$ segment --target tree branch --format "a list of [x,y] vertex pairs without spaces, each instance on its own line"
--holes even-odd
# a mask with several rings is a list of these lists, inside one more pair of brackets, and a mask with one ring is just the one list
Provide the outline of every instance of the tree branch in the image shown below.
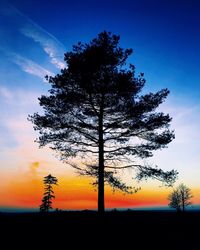
[[142,167],[142,165],[136,164],[130,164],[132,165],[120,166],[114,166],[116,167],[112,166],[105,166],[105,168],[114,169],[124,169],[136,167]]

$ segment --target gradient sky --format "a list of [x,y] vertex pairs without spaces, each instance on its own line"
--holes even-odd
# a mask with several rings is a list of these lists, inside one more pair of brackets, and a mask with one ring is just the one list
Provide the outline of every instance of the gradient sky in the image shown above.
[[[144,72],[147,82],[144,91],[155,91],[167,87],[171,92],[166,102],[161,106],[161,110],[170,114],[173,118],[172,127],[175,131],[176,139],[170,144],[168,148],[155,153],[150,162],[156,164],[165,170],[175,169],[179,171],[179,177],[177,184],[183,182],[192,189],[194,196],[193,200],[194,204],[200,204],[200,132],[200,78],[199,74],[200,64],[200,3],[195,0],[185,1],[179,0],[150,1],[146,0],[118,1],[79,1],[56,0],[42,1],[34,0],[24,1],[16,0],[4,1],[0,0],[0,7],[0,135],[0,207],[38,207],[43,193],[42,178],[49,173],[55,175],[59,181],[59,185],[56,189],[56,199],[53,207],[73,209],[96,208],[96,200],[97,194],[90,185],[91,181],[85,178],[76,176],[70,168],[59,161],[49,149],[38,149],[38,145],[34,141],[37,135],[32,126],[27,120],[27,115],[40,110],[37,99],[42,94],[47,92],[49,86],[44,79],[45,74],[52,75],[58,73],[65,65],[63,58],[63,52],[72,50],[72,45],[79,41],[88,42],[103,30],[110,31],[121,36],[120,45],[125,48],[133,48],[134,52],[129,61],[135,64],[137,73]],[[106,207],[158,206],[167,204],[167,195],[171,192],[171,188],[160,187],[161,183],[154,181],[144,182],[137,184],[128,176],[124,174],[122,179],[142,187],[141,191],[135,195],[123,195],[117,192],[113,194],[108,188],[106,194]]]

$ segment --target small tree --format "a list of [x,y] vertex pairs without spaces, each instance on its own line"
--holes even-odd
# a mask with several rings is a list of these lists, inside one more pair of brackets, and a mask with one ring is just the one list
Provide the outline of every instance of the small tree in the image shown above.
[[52,208],[52,199],[55,198],[53,189],[52,185],[57,185],[57,178],[49,174],[48,176],[45,176],[43,181],[45,186],[44,191],[45,189],[44,195],[42,200],[42,204],[40,206],[40,211],[43,212],[48,212],[50,208],[51,210]]
[[168,200],[170,201],[168,205],[169,205],[169,207],[174,208],[178,211],[177,212],[181,211],[181,205],[180,207],[181,201],[180,196],[177,190],[175,190],[168,196]]
[[181,199],[181,207],[183,212],[185,211],[185,207],[186,207],[192,204],[190,201],[190,200],[193,196],[191,192],[191,189],[184,185],[185,184],[180,184],[179,187],[178,187]]
[[183,184],[181,184],[169,195],[168,200],[170,201],[169,205],[171,208],[175,208],[178,211],[185,211],[185,207],[191,205],[190,199],[193,197],[191,192],[190,188],[189,188]]

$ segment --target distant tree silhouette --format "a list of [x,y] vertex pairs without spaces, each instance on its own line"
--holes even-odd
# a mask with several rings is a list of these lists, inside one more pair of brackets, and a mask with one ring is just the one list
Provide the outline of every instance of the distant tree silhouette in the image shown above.
[[43,181],[45,186],[45,190],[44,195],[42,200],[42,204],[40,206],[40,211],[43,212],[48,212],[50,208],[51,210],[52,208],[52,199],[55,198],[53,189],[52,185],[57,185],[57,178],[51,175],[47,175],[49,176],[45,176]]
[[191,191],[188,187],[183,184],[181,184],[168,196],[168,200],[170,201],[169,205],[171,208],[175,208],[178,211],[183,211],[184,213],[186,207],[189,205],[191,205],[190,199],[193,197]]
[[168,196],[168,200],[170,201],[168,205],[170,206],[168,207],[175,208],[178,212],[181,211],[181,200],[179,192],[176,190],[175,190]]
[[[113,35],[109,32],[104,31],[100,34],[88,44],[84,44],[80,42],[74,46],[72,52],[65,53],[66,68],[61,70],[60,74],[46,77],[52,87],[49,91],[49,95],[44,95],[39,98],[40,104],[44,110],[44,116],[36,113],[28,117],[34,123],[34,129],[40,131],[40,136],[38,140],[41,147],[49,144],[52,149],[58,151],[61,157],[61,160],[69,164],[77,170],[80,174],[91,176],[96,178],[95,185],[98,185],[98,212],[104,212],[104,184],[107,183],[114,187],[126,192],[137,192],[137,188],[126,186],[117,175],[118,170],[132,169],[136,171],[136,178],[140,180],[145,178],[151,177],[163,181],[170,186],[176,179],[177,172],[173,170],[165,172],[162,170],[144,163],[140,160],[153,156],[153,151],[164,148],[174,139],[174,132],[169,130],[169,126],[171,119],[169,115],[166,115],[161,112],[155,112],[155,110],[165,99],[170,91],[164,88],[156,93],[140,94],[145,84],[145,80],[142,73],[138,76],[135,75],[135,67],[126,65],[127,58],[131,55],[132,49],[122,49],[119,45],[119,36]],[[81,162],[78,166],[73,160],[76,156]],[[138,158],[138,162],[134,161]]]

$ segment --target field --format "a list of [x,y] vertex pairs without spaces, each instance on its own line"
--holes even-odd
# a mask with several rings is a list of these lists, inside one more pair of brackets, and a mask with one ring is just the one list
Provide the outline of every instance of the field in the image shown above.
[[107,212],[102,217],[95,212],[89,211],[83,211],[81,212],[53,212],[48,214],[34,213],[0,213],[1,233],[1,240],[6,240],[7,248],[9,248],[9,244],[15,244],[16,247],[25,245],[28,250],[29,248],[26,242],[29,242],[31,247],[36,246],[40,247],[44,246],[47,248],[51,246],[56,246],[56,249],[74,249],[76,246],[81,245],[78,249],[86,248],[87,249],[96,249],[100,246],[102,250],[108,248],[113,249],[120,246],[121,249],[145,249],[149,248],[156,249],[181,249],[185,248],[194,249],[199,249],[200,243],[199,235],[200,221],[200,212],[188,212],[184,214],[178,214],[174,212],[127,211],[121,212],[117,211]]

